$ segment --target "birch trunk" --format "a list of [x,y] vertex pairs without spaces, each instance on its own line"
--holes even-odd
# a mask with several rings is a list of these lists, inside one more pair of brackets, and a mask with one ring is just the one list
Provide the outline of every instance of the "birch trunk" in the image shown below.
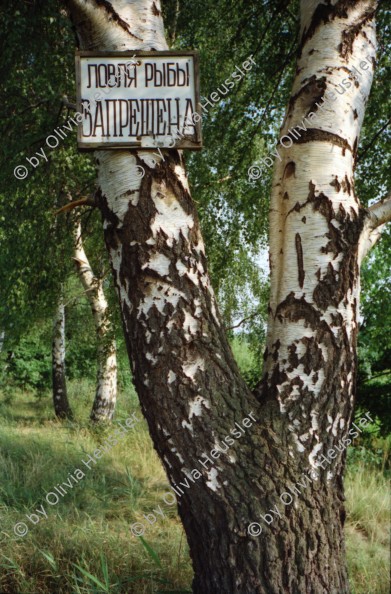
[[[360,206],[354,190],[353,169],[358,137],[372,78],[375,49],[374,1],[339,1],[333,5],[313,1],[302,2],[301,53],[282,135],[300,122],[311,111],[318,110],[320,118],[285,150],[275,168],[270,219],[272,289],[264,379],[253,395],[240,376],[225,335],[206,267],[205,253],[195,206],[191,199],[181,151],[164,151],[164,160],[146,151],[100,151],[96,153],[105,239],[119,297],[128,351],[137,391],[155,445],[173,486],[197,469],[200,475],[178,499],[178,509],[186,531],[195,573],[193,592],[197,594],[299,594],[348,594],[349,588],[345,562],[343,526],[345,516],[342,480],[345,457],[343,449],[327,468],[314,470],[322,455],[346,438],[352,413],[356,360],[357,311],[359,295],[358,243],[369,214]],[[82,49],[117,50],[167,50],[159,0],[122,0],[100,3],[70,0],[68,4]],[[338,96],[332,107],[315,108],[327,90],[332,90],[368,55],[370,64],[358,86],[353,83],[343,96]],[[258,421],[239,438],[241,443],[225,448],[208,463],[202,454],[209,454],[251,412]],[[249,536],[247,528],[251,522],[259,522],[272,509],[279,511],[259,539]],[[293,504],[282,504],[281,495],[294,492]],[[135,174],[135,166],[142,166],[146,173],[140,181]],[[298,494],[295,485],[298,481],[305,482]]]
[[68,418],[72,418],[72,412],[68,400],[67,393],[65,369],[65,310],[62,296],[59,300],[57,309],[55,315],[53,329],[52,354],[52,371],[53,393],[54,410],[57,417],[61,419]]
[[74,259],[78,275],[92,310],[96,330],[98,367],[96,392],[91,414],[91,420],[96,421],[111,420],[114,413],[117,394],[117,369],[116,346],[113,330],[109,315],[109,307],[103,289],[103,280],[94,275],[84,249],[82,238],[81,225],[79,221],[75,226],[75,242]]

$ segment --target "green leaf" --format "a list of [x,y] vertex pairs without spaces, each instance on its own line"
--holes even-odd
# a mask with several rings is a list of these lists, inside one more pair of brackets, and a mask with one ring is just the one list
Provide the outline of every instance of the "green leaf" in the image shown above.
[[95,584],[102,588],[104,592],[108,592],[106,593],[109,594],[109,588],[101,582],[94,576],[82,568],[78,565],[73,563],[74,566],[86,577]]
[[56,571],[58,570],[57,565],[57,564],[54,558],[50,553],[46,553],[46,552],[40,549],[38,549],[39,551],[42,555],[48,561],[52,568]]
[[108,588],[109,590],[110,583],[108,571],[107,561],[105,557],[101,551],[100,558],[101,556],[101,563],[102,571],[105,581],[107,590]]
[[139,539],[142,543],[144,547],[152,559],[159,568],[162,569],[162,567],[160,559],[157,552],[148,544],[142,536],[137,537],[139,538]]

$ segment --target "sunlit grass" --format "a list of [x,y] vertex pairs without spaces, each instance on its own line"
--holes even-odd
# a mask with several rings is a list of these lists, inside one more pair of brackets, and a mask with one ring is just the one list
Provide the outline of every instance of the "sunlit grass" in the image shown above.
[[389,548],[389,521],[390,499],[389,481],[379,472],[369,469],[363,464],[349,469],[345,483],[348,513],[346,534],[347,538],[347,556],[349,564],[353,594],[388,594],[389,588],[390,557]]
[[[145,422],[133,399],[121,397],[115,420],[124,420],[135,412],[140,421],[128,435],[88,469],[82,463],[114,429],[115,423],[104,428],[90,426],[86,412],[80,423],[59,423],[52,420],[50,396],[33,421],[36,398],[20,391],[12,402],[19,402],[11,413],[12,403],[0,405],[3,421],[0,431],[0,515],[1,519],[0,592],[6,594],[91,592],[105,592],[87,574],[91,575],[107,586],[104,575],[107,564],[110,592],[155,592],[158,584],[167,589],[184,589],[190,585],[192,576],[181,525],[173,508],[163,504],[161,497],[168,488],[167,479],[152,445]],[[139,539],[131,535],[129,524],[141,519],[160,503],[166,515],[149,528],[145,536],[146,542],[159,552],[161,568],[157,566]],[[45,495],[67,480],[77,467],[85,471],[85,477],[71,488],[65,487],[68,492],[53,507],[45,501]],[[92,400],[91,384],[70,388],[71,402],[77,396],[79,403],[74,407],[76,412],[83,403],[85,408]],[[15,522],[25,522],[30,531],[24,538],[17,538],[12,530]],[[48,516],[33,525],[26,519],[42,505]]]
[[[93,398],[93,386],[87,382],[71,382],[69,392],[77,423],[53,421],[50,394],[43,394],[40,400],[28,393],[18,392],[8,403],[0,396],[0,594],[95,594],[104,592],[146,594],[163,591],[187,591],[191,589],[192,573],[186,541],[174,506],[167,506],[161,498],[169,486],[143,420],[89,470],[82,466],[81,460],[86,459],[113,430],[113,426],[92,428],[88,420],[89,408]],[[348,517],[346,530],[348,558],[353,594],[386,594],[388,590],[388,513],[389,499],[387,482],[380,472],[355,463],[349,470],[346,483]],[[76,468],[84,468],[86,476],[52,507],[45,500],[46,493],[65,481]],[[159,504],[166,515],[147,527],[144,544],[130,533],[129,525],[139,520],[146,524],[143,514],[151,513]],[[142,419],[135,396],[120,394],[116,420],[124,420],[134,412]],[[42,504],[48,516],[33,526],[24,515],[34,513]],[[30,530],[24,538],[17,538],[12,530],[16,522],[25,522]]]

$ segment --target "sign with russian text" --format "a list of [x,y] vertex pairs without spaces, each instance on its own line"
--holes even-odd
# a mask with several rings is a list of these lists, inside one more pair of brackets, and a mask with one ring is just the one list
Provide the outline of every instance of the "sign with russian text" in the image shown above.
[[199,91],[198,57],[196,52],[95,52],[81,51],[76,53],[77,99],[77,107],[79,114],[78,143],[79,149],[158,148],[156,147],[198,149],[202,148],[201,131],[201,115]]

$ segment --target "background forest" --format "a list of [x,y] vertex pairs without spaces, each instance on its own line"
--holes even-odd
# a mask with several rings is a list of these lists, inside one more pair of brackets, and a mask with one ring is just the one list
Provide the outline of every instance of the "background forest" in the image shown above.
[[[132,382],[98,214],[91,205],[72,212],[65,209],[70,199],[77,200],[94,195],[95,173],[92,155],[77,152],[75,128],[54,149],[48,148],[44,139],[73,115],[75,100],[74,35],[67,15],[56,0],[16,0],[0,7],[1,90],[0,212],[0,593],[189,592],[192,574],[183,532],[174,508],[165,508],[165,517],[150,526],[144,537],[134,537],[128,527],[159,504],[168,482],[153,447],[145,423],[109,452],[84,480],[22,538],[15,535],[13,526],[38,506],[46,492],[62,481],[83,456],[97,448],[114,428],[110,421],[92,423],[89,418],[95,395],[98,363],[110,340],[97,332],[86,290],[80,282],[75,264],[75,227],[80,224],[84,247],[94,275],[108,302],[108,322],[117,342],[118,392],[114,421],[124,420],[134,412],[142,417]],[[291,86],[298,35],[296,1],[220,0],[166,0],[163,4],[171,48],[200,50],[201,95],[207,97],[251,54],[257,65],[222,101],[203,115],[204,150],[185,154],[192,193],[198,204],[213,282],[238,363],[251,387],[260,379],[268,294],[267,243],[271,169],[265,167],[259,180],[249,180],[248,168],[275,145]],[[387,522],[390,437],[391,352],[390,233],[388,229],[365,263],[363,271],[356,416],[368,411],[374,421],[348,450],[347,501],[347,538],[350,573],[354,594],[388,593],[389,549]],[[361,136],[356,177],[357,191],[364,205],[382,197],[390,185],[390,13],[382,2],[378,15],[379,59]],[[66,382],[72,417],[62,421],[55,418],[52,387],[53,325],[61,303],[64,307]],[[27,162],[43,147],[47,155],[35,167]],[[17,180],[13,172],[18,165],[28,166],[27,178]]]

